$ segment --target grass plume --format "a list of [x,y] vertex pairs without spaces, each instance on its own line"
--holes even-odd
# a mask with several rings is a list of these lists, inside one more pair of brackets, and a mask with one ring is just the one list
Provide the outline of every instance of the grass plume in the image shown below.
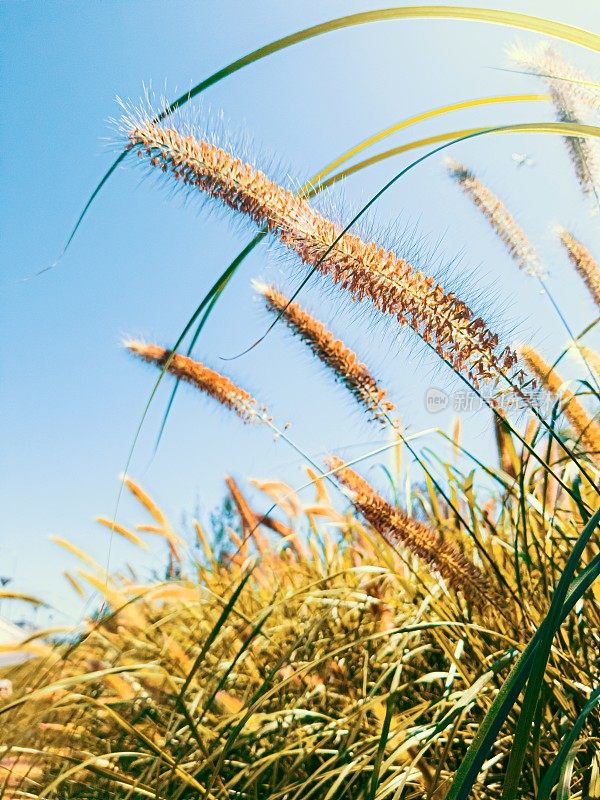
[[596,466],[600,467],[600,424],[588,414],[586,410],[571,391],[564,388],[565,381],[555,369],[545,361],[535,348],[523,345],[520,349],[520,353],[527,367],[549,393],[561,399],[561,406],[564,413],[575,433],[579,443],[588,454]]
[[400,509],[392,506],[372,488],[370,484],[355,471],[346,465],[342,459],[332,456],[327,459],[328,468],[335,471],[335,478],[349,491],[352,502],[372,527],[393,547],[404,547],[426,563],[435,572],[442,576],[453,589],[462,592],[471,602],[481,605],[493,598],[494,594],[486,577],[453,543],[448,541],[438,532],[428,525],[411,517]]
[[301,307],[298,303],[290,302],[288,298],[274,287],[255,282],[255,289],[262,295],[268,308],[276,314],[281,314],[287,324],[325,365],[329,367],[335,375],[349,390],[360,404],[366,408],[372,416],[382,422],[386,421],[386,415],[392,412],[395,407],[387,398],[387,391],[380,387],[366,365],[359,361],[357,355],[321,323]]
[[570,351],[576,355],[587,365],[592,369],[596,376],[600,378],[600,353],[576,341],[571,344]]
[[[516,45],[509,50],[509,56],[513,62],[525,69],[543,78],[548,87],[556,113],[558,122],[575,123],[585,123],[585,109],[582,104],[594,103],[598,109],[599,89],[586,84],[585,78],[567,63],[552,44],[548,42],[541,42],[529,49]],[[600,176],[600,159],[597,143],[587,138],[573,137],[565,137],[564,141],[575,170],[576,176],[582,190],[586,194],[597,194]]]
[[225,376],[207,367],[201,363],[189,357],[174,353],[156,344],[149,344],[134,340],[124,342],[126,348],[134,355],[147,362],[166,369],[172,375],[192,385],[204,393],[214,398],[217,402],[233,411],[245,422],[253,422],[261,409],[257,407],[257,402],[253,396],[238,386]]
[[598,308],[600,308],[600,266],[588,249],[567,230],[564,227],[558,226],[556,232],[560,240],[567,252],[569,258],[575,269],[582,279],[595,303]]
[[338,226],[318,213],[309,203],[268,178],[264,173],[205,140],[183,135],[173,128],[163,128],[148,119],[129,120],[128,149],[136,149],[139,157],[179,181],[219,200],[227,206],[248,216],[259,226],[264,226],[306,263],[330,278],[336,284],[350,292],[354,300],[368,299],[382,313],[394,316],[401,325],[408,325],[454,369],[466,376],[475,385],[488,381],[495,382],[516,364],[516,355],[509,347],[498,353],[498,336],[489,329],[481,318],[476,318],[467,304],[435,282],[432,277],[416,269],[404,259],[374,242],[364,242],[357,235],[342,232]]
[[460,186],[486,218],[492,228],[505,245],[509,253],[522,271],[531,276],[541,278],[545,276],[545,271],[538,255],[521,226],[516,221],[505,205],[472,171],[456,160],[451,158],[446,158],[445,162],[450,175]]

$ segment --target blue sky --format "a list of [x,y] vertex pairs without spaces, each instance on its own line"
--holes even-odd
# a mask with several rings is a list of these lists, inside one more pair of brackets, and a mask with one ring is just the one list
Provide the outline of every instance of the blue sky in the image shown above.
[[[380,2],[194,2],[154,0],[108,2],[1,2],[3,126],[0,131],[2,212],[1,343],[2,353],[1,574],[14,577],[14,588],[40,593],[74,619],[82,612],[60,575],[77,564],[47,540],[50,533],[65,536],[106,563],[110,539],[93,517],[113,513],[121,473],[155,375],[127,357],[120,347],[122,336],[135,335],[171,344],[214,279],[248,241],[252,231],[225,215],[173,198],[128,163],[109,180],[60,265],[33,280],[21,280],[55,260],[86,198],[115,155],[106,120],[117,112],[114,96],[138,99],[145,81],[173,96],[239,56],[278,37],[332,17],[379,6]],[[517,39],[532,43],[538,37],[503,28],[454,21],[379,23],[339,32],[298,45],[237,73],[205,92],[200,115],[213,121],[222,110],[227,137],[249,158],[276,165],[275,178],[300,182],[359,140],[401,119],[449,102],[491,95],[541,91],[535,78],[505,72],[504,47]],[[267,319],[252,295],[250,280],[259,276],[291,289],[301,280],[302,270],[275,248],[256,250],[226,291],[197,348],[197,355],[230,375],[268,404],[277,421],[292,421],[292,438],[315,459],[332,449],[350,456],[368,452],[386,437],[366,423],[349,398],[282,328],[246,357],[226,364],[218,357],[239,352],[263,332]],[[199,507],[205,519],[223,496],[225,475],[283,478],[295,486],[303,482],[302,460],[263,429],[243,426],[236,418],[187,391],[180,392],[158,455],[151,453],[168,392],[166,381],[143,429],[130,471],[177,522]],[[447,177],[437,156],[406,175],[376,206],[376,225],[423,238],[423,253],[436,241],[442,261],[461,253],[459,275],[487,287],[490,320],[553,356],[566,340],[538,287],[517,270],[480,217]],[[452,149],[502,196],[526,229],[550,268],[550,285],[576,330],[593,320],[594,308],[552,236],[550,225],[561,221],[600,253],[600,220],[581,197],[560,138],[510,135],[466,142]],[[348,309],[342,298],[313,283],[300,299],[357,350],[388,387],[410,432],[450,422],[452,414],[428,415],[422,398],[429,385],[451,388],[447,373],[416,349],[413,340]],[[458,113],[411,128],[390,140],[390,146],[446,129],[553,118],[549,106],[522,105]],[[323,203],[343,220],[411,158],[404,156],[355,176]],[[494,7],[541,15],[599,31],[600,9],[588,0],[497,2]],[[492,455],[489,414],[481,413],[462,420],[467,443],[486,456]],[[158,548],[142,559],[133,547],[115,540],[110,555],[111,567],[131,561],[142,571],[161,563]],[[563,54],[591,74],[600,75],[600,56],[561,44]],[[127,525],[146,520],[127,497],[118,512]],[[536,166],[517,168],[514,153],[532,153]],[[15,617],[23,611],[4,604],[0,612]]]

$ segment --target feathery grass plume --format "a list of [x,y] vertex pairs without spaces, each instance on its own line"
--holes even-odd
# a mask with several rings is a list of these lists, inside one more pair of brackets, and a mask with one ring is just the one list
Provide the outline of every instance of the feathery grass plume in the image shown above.
[[257,419],[259,411],[256,400],[247,392],[236,385],[228,378],[189,357],[174,353],[156,344],[148,344],[135,340],[124,342],[124,346],[131,352],[146,362],[153,363],[160,367],[166,366],[167,371],[179,379],[186,381],[213,398],[226,407],[232,410],[245,422],[251,422]]
[[574,340],[570,347],[570,350],[581,358],[585,364],[589,365],[597,376],[600,377],[600,354],[596,351]]
[[429,565],[432,570],[442,576],[453,589],[462,592],[467,599],[478,605],[482,605],[494,599],[495,593],[484,574],[453,544],[445,540],[441,534],[428,525],[409,516],[401,510],[392,506],[372,488],[368,482],[352,469],[346,466],[343,460],[335,456],[331,456],[326,459],[328,468],[335,471],[335,478],[349,490],[352,502],[371,526],[393,547],[404,546]]
[[244,540],[241,550],[241,555],[246,556],[246,539],[251,536],[254,540],[258,551],[262,556],[268,551],[268,545],[267,541],[260,531],[260,526],[259,517],[253,512],[234,479],[228,475],[225,480],[234,503],[236,507],[241,521]]
[[338,339],[319,321],[313,317],[297,303],[290,303],[288,298],[274,287],[254,282],[254,288],[264,297],[267,307],[277,314],[281,314],[288,325],[310,348],[317,357],[333,371],[336,376],[349,390],[360,404],[367,408],[373,417],[383,423],[386,423],[386,415],[394,410],[394,405],[386,399],[387,391],[380,387],[365,364],[361,363],[354,352]]
[[542,357],[533,347],[524,344],[520,349],[520,354],[530,371],[539,379],[540,383],[548,392],[562,399],[562,409],[577,436],[578,441],[591,458],[596,466],[600,468],[600,424],[591,417],[572,392],[563,388],[565,380]]
[[513,479],[517,478],[513,461],[514,447],[509,426],[500,412],[493,415],[494,428],[495,436],[499,459],[501,469],[509,476]]
[[351,294],[355,301],[367,299],[382,313],[393,315],[403,325],[408,325],[454,369],[464,374],[478,387],[483,380],[495,382],[516,363],[516,354],[507,347],[502,353],[498,353],[498,338],[465,303],[405,260],[373,242],[366,243],[354,234],[346,233],[337,241],[343,229],[321,215],[305,200],[280,186],[254,167],[203,139],[183,135],[173,128],[164,128],[143,117],[123,119],[122,124],[128,131],[127,150],[136,149],[139,157],[177,180],[219,200],[227,206],[245,214],[260,226],[264,226],[305,263],[317,269]]
[[487,219],[490,225],[505,245],[520,269],[530,276],[541,278],[545,276],[546,272],[537,253],[523,230],[510,213],[502,201],[471,171],[455,159],[447,157],[445,161],[448,171]]
[[539,76],[545,78],[548,84],[558,91],[560,87],[571,99],[571,105],[580,103],[600,112],[600,84],[591,80],[589,76],[563,59],[549,42],[542,41],[530,48],[526,48],[520,45],[515,45],[508,50],[508,55],[511,60]]
[[[582,80],[568,63],[564,61],[553,45],[548,42],[542,42],[530,49],[517,45],[509,49],[508,53],[511,61],[543,78],[547,85],[555,108],[558,122],[581,123],[585,120],[584,96],[591,100],[593,96],[592,87],[576,82]],[[564,137],[564,141],[574,166],[578,181],[585,195],[596,191],[600,177],[600,161],[598,148],[596,143],[587,138],[573,137]],[[596,104],[600,96],[596,90]]]
[[146,543],[138,536],[123,526],[108,518],[99,516],[95,518],[97,522],[110,530],[108,531],[115,532],[132,543],[142,548],[146,549],[147,547]]
[[596,306],[600,308],[600,265],[593,257],[588,249],[581,244],[571,233],[561,226],[556,226],[556,233],[566,250],[570,260],[585,284],[594,301]]

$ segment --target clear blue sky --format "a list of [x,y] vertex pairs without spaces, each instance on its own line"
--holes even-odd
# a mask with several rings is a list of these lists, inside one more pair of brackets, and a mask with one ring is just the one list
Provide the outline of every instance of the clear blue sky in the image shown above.
[[[332,17],[379,6],[379,2],[186,2],[182,0],[0,2],[2,37],[2,123],[0,149],[2,169],[1,390],[2,416],[0,574],[14,576],[14,588],[43,594],[75,618],[81,610],[60,580],[60,572],[76,563],[47,541],[49,533],[61,534],[106,562],[109,535],[93,522],[95,514],[112,514],[125,460],[155,375],[126,356],[118,344],[125,334],[172,343],[200,298],[249,238],[250,230],[171,197],[129,165],[117,172],[100,195],[68,253],[55,269],[27,282],[20,280],[55,260],[85,200],[114,155],[102,139],[112,135],[105,120],[117,112],[114,96],[137,98],[145,81],[173,96],[239,56],[278,37]],[[447,21],[383,23],[339,32],[296,46],[243,70],[207,91],[202,105],[208,118],[223,110],[232,142],[249,139],[244,155],[283,163],[275,177],[302,180],[357,141],[403,118],[449,102],[489,95],[541,90],[535,79],[493,69],[506,66],[504,47],[515,40],[534,41],[537,37],[505,28]],[[265,328],[266,318],[251,295],[250,279],[259,276],[292,288],[303,273],[275,249],[255,251],[224,295],[198,346],[198,355],[229,373],[268,404],[278,421],[291,420],[294,440],[314,457],[332,450],[355,456],[383,439],[354,408],[351,400],[282,328],[249,355],[225,366],[217,357],[241,351]],[[205,516],[223,497],[223,475],[281,477],[296,485],[302,482],[301,459],[261,428],[252,429],[189,391],[180,392],[160,451],[152,460],[152,446],[168,394],[166,382],[145,425],[130,471],[177,522],[199,505]],[[448,260],[462,252],[461,273],[502,293],[501,308],[491,299],[491,320],[503,315],[517,323],[517,333],[553,356],[566,339],[535,284],[519,273],[479,216],[446,176],[440,158],[433,158],[408,174],[377,206],[378,225],[414,229],[430,243],[441,239],[439,254]],[[505,200],[530,234],[551,270],[551,285],[575,329],[592,320],[594,309],[550,232],[550,224],[562,221],[600,253],[600,221],[581,197],[560,139],[522,135],[481,139],[456,146],[454,154],[476,170]],[[451,412],[433,417],[424,410],[423,396],[428,384],[449,386],[447,374],[421,354],[409,335],[397,340],[393,328],[376,326],[369,315],[350,314],[339,296],[321,293],[315,283],[301,299],[354,347],[389,388],[410,431],[450,422]],[[446,129],[553,118],[551,109],[537,105],[458,113],[404,132],[392,140],[395,144]],[[588,0],[490,1],[489,5],[551,17],[599,32],[600,8]],[[411,157],[400,157],[352,178],[331,200],[343,220]],[[490,418],[482,413],[465,421],[467,442],[489,456],[491,452]],[[143,570],[159,564],[157,551],[143,561],[133,547],[115,540],[110,565],[132,560]],[[561,44],[563,54],[593,74],[600,75],[600,56]],[[129,525],[143,520],[135,505],[125,499],[118,518]],[[536,167],[516,168],[511,153],[533,153]],[[14,617],[23,612],[4,605],[0,611]]]

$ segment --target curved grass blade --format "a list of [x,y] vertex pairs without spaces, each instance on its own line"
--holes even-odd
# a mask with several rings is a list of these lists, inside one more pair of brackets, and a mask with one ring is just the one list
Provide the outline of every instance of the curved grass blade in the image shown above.
[[69,247],[89,209],[97,196],[108,180],[124,160],[128,152],[123,151],[117,158],[102,178],[88,199],[75,224],[63,248],[55,262],[47,267],[37,272],[36,275],[39,275],[53,268],[62,258]]
[[[171,103],[154,118],[160,121],[211,86],[247,66],[288,47],[333,31],[379,21],[388,21],[404,19],[448,19],[479,22],[500,25],[528,30],[574,43],[600,53],[600,36],[584,29],[558,22],[520,13],[494,9],[483,9],[464,7],[423,6],[381,9],[358,13],[334,19],[296,32],[265,45],[232,62],[203,80]],[[126,155],[122,152],[111,166],[90,197],[70,234],[60,257],[65,253],[98,193]]]
[[414,115],[394,124],[371,136],[366,138],[330,163],[312,177],[309,183],[313,185],[319,184],[324,177],[342,164],[378,142],[401,130],[421,122],[458,110],[469,109],[489,105],[518,102],[542,102],[550,99],[548,95],[542,94],[521,94],[517,95],[499,95],[463,101],[445,105]]
[[[210,290],[187,323],[184,329],[180,334],[173,348],[173,352],[177,351],[183,340],[204,308],[206,309],[187,349],[187,356],[191,354],[203,328],[221,294],[241,264],[250,253],[266,235],[266,231],[261,231],[252,240],[238,255],[225,270]],[[181,379],[177,379],[171,393],[161,424],[154,449],[156,455]],[[143,414],[138,430],[138,435],[156,390],[167,369],[166,363],[161,370]],[[134,441],[129,460],[131,459],[135,445]]]
[[410,150],[442,142],[458,143],[465,140],[490,133],[547,133],[564,136],[583,136],[600,137],[600,127],[574,123],[545,122],[541,123],[520,123],[511,125],[491,127],[479,127],[446,132],[419,139],[384,151],[336,173],[321,184],[319,188],[321,191],[353,174],[361,171],[365,168]]
[[573,727],[569,733],[565,738],[555,759],[546,772],[542,780],[538,791],[537,800],[548,800],[552,790],[559,777],[562,767],[565,762],[572,747],[575,743],[585,723],[587,718],[596,705],[600,703],[600,686],[591,695],[588,701],[580,713]]

